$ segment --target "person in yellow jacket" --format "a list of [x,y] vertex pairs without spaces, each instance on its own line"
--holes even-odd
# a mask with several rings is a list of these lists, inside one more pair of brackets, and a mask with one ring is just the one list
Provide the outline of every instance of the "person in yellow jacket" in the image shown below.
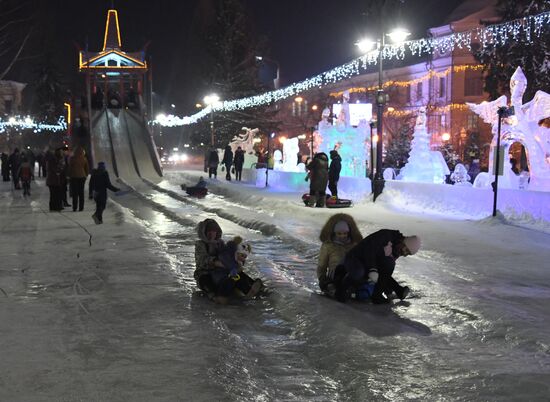
[[320,237],[322,244],[319,255],[317,270],[317,276],[321,290],[330,294],[334,292],[334,287],[330,286],[334,280],[336,269],[342,263],[347,252],[360,241],[362,240],[362,236],[352,216],[342,213],[338,213],[329,218],[321,230]]
[[70,180],[70,193],[72,197],[72,205],[73,211],[80,210],[78,211],[83,211],[84,207],[84,189],[86,180],[89,173],[89,166],[83,147],[77,147],[69,161],[68,173]]

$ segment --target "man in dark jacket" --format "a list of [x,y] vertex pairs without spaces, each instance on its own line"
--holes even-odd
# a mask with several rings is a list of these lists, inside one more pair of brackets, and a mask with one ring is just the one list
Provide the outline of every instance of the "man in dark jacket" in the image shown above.
[[17,174],[20,164],[20,156],[19,149],[15,148],[13,153],[9,156],[9,161],[8,159],[9,167],[11,172],[13,184],[15,189],[21,189],[19,181],[19,178]]
[[233,153],[230,145],[226,145],[224,152],[224,155],[221,164],[225,165],[226,173],[226,180],[231,181],[231,174],[230,170],[233,163]]
[[104,162],[99,162],[97,169],[92,170],[92,173],[89,185],[89,190],[93,197],[96,203],[96,212],[92,216],[96,224],[103,224],[102,215],[106,206],[107,196],[107,189],[116,192],[121,190],[111,184],[108,172],[106,171]]
[[244,163],[245,153],[239,145],[237,149],[235,152],[234,159],[233,163],[234,163],[236,179],[237,181],[241,181],[242,171]]
[[339,180],[341,169],[341,158],[336,149],[330,152],[331,163],[330,164],[328,176],[328,187],[331,193],[332,197],[338,198],[337,184]]
[[1,156],[1,170],[4,183],[5,182],[10,181],[10,177],[9,166],[8,155],[2,151]]
[[207,160],[209,178],[212,178],[212,174],[216,179],[217,177],[217,168],[219,164],[219,157],[217,151],[214,147],[212,147],[209,152]]
[[371,297],[374,304],[389,303],[389,297],[394,291],[398,298],[402,300],[408,295],[410,288],[401,286],[392,276],[397,258],[414,254],[420,249],[420,239],[416,236],[405,237],[397,230],[382,229],[366,237],[361,241],[346,254],[343,265],[345,269],[342,273],[343,277],[338,282],[335,298],[342,302],[346,302],[353,291],[368,283],[374,284],[374,291]]
[[316,153],[312,161],[308,164],[306,168],[309,172],[310,188],[310,197],[308,203],[308,207],[324,207],[326,199],[326,190],[328,179],[328,156],[324,153]]

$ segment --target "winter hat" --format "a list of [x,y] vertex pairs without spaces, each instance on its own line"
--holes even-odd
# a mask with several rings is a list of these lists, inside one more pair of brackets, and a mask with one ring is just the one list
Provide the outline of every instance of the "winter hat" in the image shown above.
[[218,232],[219,230],[219,226],[214,220],[210,219],[208,219],[205,226],[205,233],[209,232],[210,231],[214,231]]
[[248,257],[251,252],[251,248],[250,244],[246,242],[242,242],[237,245],[237,249],[235,253],[244,255]]
[[350,230],[349,226],[347,222],[343,220],[339,220],[335,225],[333,231],[336,232],[350,232]]
[[98,165],[98,169],[105,169],[106,165],[105,162],[99,162]]
[[403,241],[404,245],[407,247],[411,254],[412,255],[416,254],[420,248],[421,244],[421,239],[417,236],[408,236],[410,237],[405,237]]
[[236,259],[238,254],[242,254],[246,256],[247,258],[251,251],[251,247],[249,243],[243,241],[243,239],[239,236],[235,236],[232,241],[236,245],[235,256]]

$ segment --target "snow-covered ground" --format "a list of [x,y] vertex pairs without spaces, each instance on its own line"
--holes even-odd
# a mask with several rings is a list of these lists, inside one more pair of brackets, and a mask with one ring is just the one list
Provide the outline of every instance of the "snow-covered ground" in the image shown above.
[[[464,215],[434,213],[409,199],[406,211],[398,210],[385,193],[375,203],[365,200],[346,210],[312,209],[304,207],[297,192],[274,192],[246,183],[211,181],[211,193],[203,200],[189,198],[178,188],[181,183],[191,184],[203,173],[196,171],[168,171],[160,183],[128,182],[135,192],[112,198],[104,217],[105,225],[95,226],[91,220],[92,205],[88,204],[84,213],[48,213],[46,190],[39,180],[29,202],[3,182],[0,188],[2,269],[0,275],[0,340],[3,353],[0,362],[0,400],[257,400],[318,400],[547,400],[550,390],[550,236],[541,226],[535,230],[512,225],[502,217],[464,220]],[[421,236],[424,248],[415,256],[399,259],[395,277],[413,289],[411,299],[387,307],[355,302],[343,305],[318,295],[315,274],[319,230],[331,213],[344,211],[354,215],[364,235],[383,227]],[[227,238],[237,234],[252,241],[253,250],[248,269],[263,278],[271,290],[260,299],[223,306],[213,304],[197,293],[192,276],[194,267],[193,248],[196,224],[207,216],[218,219]]]

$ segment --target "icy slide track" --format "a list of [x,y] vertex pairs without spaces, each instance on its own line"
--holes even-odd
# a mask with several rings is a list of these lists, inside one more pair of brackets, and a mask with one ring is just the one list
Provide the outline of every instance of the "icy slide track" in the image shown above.
[[[510,310],[504,311],[497,296],[489,290],[483,300],[470,299],[469,288],[473,280],[484,280],[481,273],[429,251],[400,264],[407,267],[398,271],[399,278],[415,289],[412,300],[388,307],[353,303],[342,305],[318,295],[314,274],[318,245],[313,240],[318,234],[298,220],[272,221],[268,211],[239,205],[215,194],[199,201],[182,196],[177,184],[165,181],[157,185],[134,179],[130,184],[136,192],[114,200],[139,218],[159,240],[162,249],[171,259],[175,276],[181,281],[182,289],[189,297],[189,305],[183,307],[182,318],[195,326],[208,326],[200,341],[192,340],[190,364],[207,366],[215,387],[201,391],[204,399],[215,392],[217,400],[307,400],[324,401],[349,400],[483,400],[544,399],[550,391],[547,382],[550,358],[547,345],[540,344],[532,333],[541,330],[520,305],[509,304]],[[271,291],[262,299],[221,307],[199,296],[193,279],[195,227],[205,216],[219,220],[226,237],[240,235],[253,242],[254,252],[248,263],[248,270],[262,277]],[[441,271],[444,275],[430,276],[434,271]],[[362,229],[365,234],[370,229],[363,224]]]
[[152,140],[144,122],[137,114],[125,109],[106,109],[95,114],[92,123],[92,144],[94,151],[95,163],[102,161],[107,162],[107,167],[112,177],[118,177],[132,181],[141,177],[156,181],[162,174],[160,163],[156,154]]

